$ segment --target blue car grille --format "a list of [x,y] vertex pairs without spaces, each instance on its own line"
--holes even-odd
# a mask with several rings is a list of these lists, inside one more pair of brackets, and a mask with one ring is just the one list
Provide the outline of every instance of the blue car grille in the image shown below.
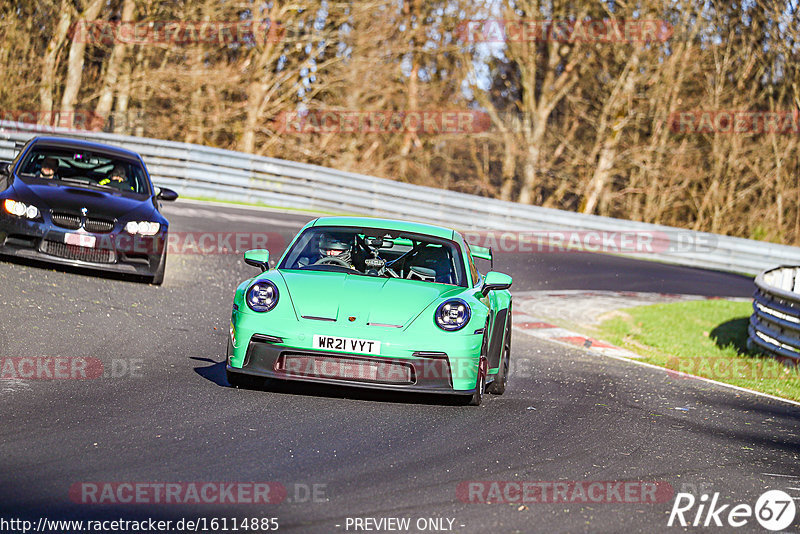
[[44,240],[41,247],[41,251],[46,254],[70,260],[76,260],[94,263],[101,263],[106,264],[115,262],[114,253],[112,250],[82,247],[49,240]]
[[111,231],[114,226],[114,222],[109,220],[92,218],[87,218],[84,224],[84,228],[89,232],[98,233],[107,233]]
[[53,223],[58,226],[63,228],[70,229],[76,229],[80,228],[81,221],[80,216],[71,214],[58,212],[54,212],[51,216]]
[[[53,223],[58,226],[67,229],[78,230],[81,226],[81,218],[79,215],[62,212],[53,212],[51,216]],[[112,231],[114,227],[114,221],[106,219],[87,217],[83,223],[83,227],[89,232],[96,233],[108,233]]]

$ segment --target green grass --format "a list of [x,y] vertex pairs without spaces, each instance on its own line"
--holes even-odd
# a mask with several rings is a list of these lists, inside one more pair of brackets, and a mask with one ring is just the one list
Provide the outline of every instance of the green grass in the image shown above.
[[772,358],[748,351],[746,344],[748,319],[752,311],[751,303],[720,300],[704,300],[635,307],[618,312],[600,324],[599,334],[602,339],[633,351],[643,356],[642,361],[675,370],[794,400],[800,401],[800,371],[786,366]]

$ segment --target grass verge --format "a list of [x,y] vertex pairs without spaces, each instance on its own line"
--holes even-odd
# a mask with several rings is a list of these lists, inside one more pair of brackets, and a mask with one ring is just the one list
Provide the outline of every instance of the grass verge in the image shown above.
[[599,335],[605,340],[643,355],[642,361],[674,370],[704,377],[800,402],[800,370],[788,367],[773,358],[749,351],[746,346],[748,321],[752,310],[751,303],[722,300],[703,300],[636,307],[616,312],[599,326]]

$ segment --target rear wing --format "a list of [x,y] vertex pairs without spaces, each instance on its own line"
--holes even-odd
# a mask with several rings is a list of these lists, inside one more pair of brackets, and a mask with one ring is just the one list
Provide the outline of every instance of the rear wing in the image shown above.
[[493,254],[491,248],[484,247],[475,245],[470,245],[471,256],[474,258],[484,259],[490,261],[491,268],[493,268]]

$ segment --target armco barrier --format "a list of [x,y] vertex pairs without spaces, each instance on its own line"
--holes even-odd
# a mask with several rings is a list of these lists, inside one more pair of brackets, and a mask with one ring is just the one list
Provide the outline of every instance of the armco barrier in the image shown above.
[[462,193],[420,186],[312,165],[191,144],[94,132],[78,132],[29,124],[0,121],[0,159],[11,159],[15,153],[15,141],[26,141],[36,135],[66,135],[108,143],[136,151],[142,155],[156,184],[173,188],[181,195],[267,204],[274,206],[391,217],[436,223],[465,230],[499,230],[516,232],[547,231],[649,232],[667,237],[677,236],[705,246],[668,248],[645,254],[628,254],[676,264],[751,274],[783,264],[800,264],[800,248],[644,223],[519,204]]
[[783,266],[760,273],[755,280],[756,290],[753,303],[754,312],[751,317],[748,329],[748,343],[776,356],[796,361],[800,360],[800,267]]

